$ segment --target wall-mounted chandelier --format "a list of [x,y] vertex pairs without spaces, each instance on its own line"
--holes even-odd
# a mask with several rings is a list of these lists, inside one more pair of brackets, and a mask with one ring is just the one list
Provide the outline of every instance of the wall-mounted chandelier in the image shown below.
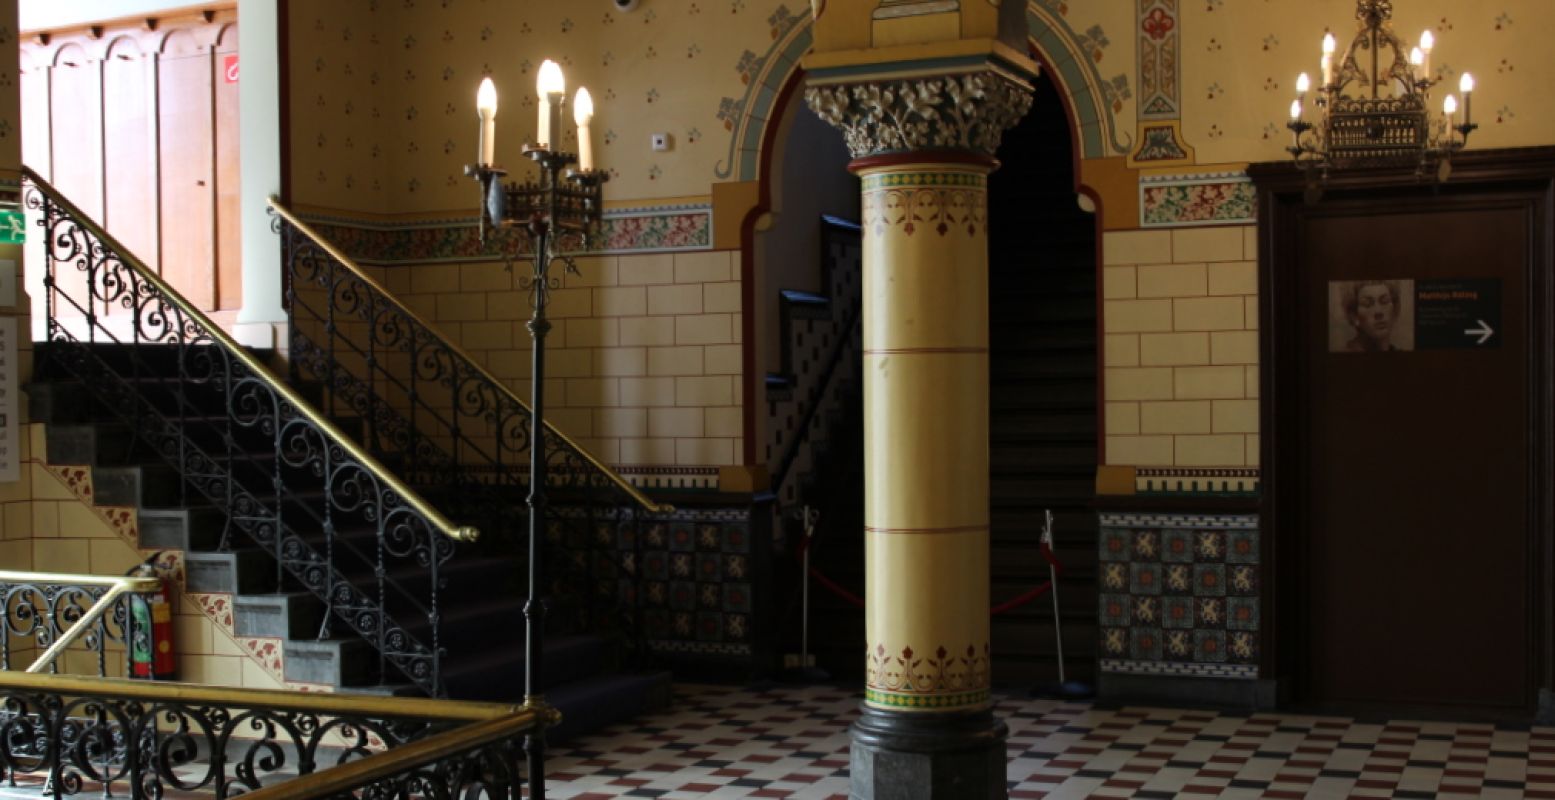
[[1470,119],[1474,78],[1465,71],[1459,79],[1462,115],[1459,119],[1460,99],[1449,93],[1440,102],[1440,116],[1432,112],[1431,91],[1440,81],[1431,77],[1430,60],[1435,38],[1429,29],[1422,34],[1418,46],[1410,48],[1392,32],[1392,0],[1357,0],[1357,33],[1345,50],[1336,52],[1337,42],[1332,33],[1326,34],[1322,43],[1321,80],[1311,101],[1316,107],[1317,120],[1311,123],[1304,117],[1312,82],[1306,72],[1297,77],[1297,98],[1291,103],[1288,127],[1294,132],[1294,145],[1287,148],[1296,163],[1311,175],[1316,169],[1325,177],[1330,167],[1415,163],[1417,175],[1424,176],[1434,162],[1439,180],[1447,179],[1452,154],[1465,147],[1468,135],[1479,126]]

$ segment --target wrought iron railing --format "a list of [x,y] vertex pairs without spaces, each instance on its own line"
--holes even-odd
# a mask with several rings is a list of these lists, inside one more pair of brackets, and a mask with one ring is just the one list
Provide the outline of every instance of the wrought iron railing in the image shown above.
[[[406,481],[448,500],[450,511],[478,522],[489,535],[503,535],[516,546],[524,537],[523,500],[528,488],[530,408],[515,392],[388,291],[344,253],[273,197],[270,203],[283,244],[291,338],[291,366],[294,382],[310,378],[325,387],[324,406],[333,413],[352,413],[364,419],[363,440],[376,452],[391,454]],[[638,578],[635,555],[620,542],[640,540],[634,533],[646,517],[669,514],[674,507],[653,501],[547,420],[545,442],[548,556],[550,593],[586,600],[571,609],[580,616],[575,625],[596,630],[617,621],[639,634],[635,589],[621,586]]]
[[219,800],[249,794],[265,798],[293,783],[304,789],[320,777],[333,782],[346,775],[367,776],[341,791],[364,785],[363,796],[449,798],[481,796],[494,800],[519,800],[529,779],[523,771],[524,738],[538,729],[542,713],[519,706],[410,698],[339,695],[12,673],[0,675],[0,780],[13,785],[42,782],[45,795],[59,799],[87,791],[97,783],[104,798],[123,791],[136,800],[162,798],[171,792],[211,794]]
[[438,597],[445,581],[438,572],[454,553],[455,542],[475,540],[476,529],[455,525],[313,407],[36,173],[24,167],[25,202],[43,228],[43,281],[48,345],[39,352],[40,367],[80,382],[104,409],[128,427],[146,452],[174,469],[180,504],[211,504],[227,514],[219,549],[233,550],[251,543],[274,557],[278,583],[290,577],[322,599],[327,609],[320,638],[338,624],[377,647],[380,679],[391,681],[396,670],[428,694],[441,695]]
[[[122,649],[124,675],[131,675],[134,653],[151,653],[151,619],[147,596],[161,589],[160,577],[113,577],[0,570],[0,662],[0,672],[20,668],[28,672],[60,672],[59,662],[65,650],[77,642],[94,659],[98,677],[109,675],[109,651]],[[31,649],[33,658],[29,664],[13,663],[12,657]],[[155,678],[155,658],[146,659],[144,677]]]

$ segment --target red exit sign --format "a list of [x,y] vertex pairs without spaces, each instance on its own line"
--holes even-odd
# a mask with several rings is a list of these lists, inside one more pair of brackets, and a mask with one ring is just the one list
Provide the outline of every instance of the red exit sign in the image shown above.
[[237,83],[239,76],[239,58],[237,54],[229,54],[224,56],[223,69],[224,79],[226,83]]

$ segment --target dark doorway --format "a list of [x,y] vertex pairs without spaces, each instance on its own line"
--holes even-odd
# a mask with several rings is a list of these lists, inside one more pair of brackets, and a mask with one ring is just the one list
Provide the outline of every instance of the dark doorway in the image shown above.
[[[1059,88],[1045,73],[1037,82],[1032,109],[1015,128],[1005,133],[998,154],[1001,166],[989,179],[990,275],[990,405],[992,536],[992,603],[996,606],[1023,594],[1049,577],[1038,543],[1046,508],[1053,510],[1057,555],[1065,568],[1060,583],[1067,678],[1093,682],[1095,676],[1096,532],[1094,477],[1097,463],[1097,379],[1096,216],[1080,208],[1074,171],[1076,162],[1070,122]],[[1028,685],[1058,678],[1051,598],[1045,596],[993,617],[994,680],[1001,685]]]

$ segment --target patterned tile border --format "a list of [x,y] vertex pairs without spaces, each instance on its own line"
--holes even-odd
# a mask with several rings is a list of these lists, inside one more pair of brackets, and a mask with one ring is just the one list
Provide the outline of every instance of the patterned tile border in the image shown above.
[[991,696],[989,690],[983,690],[951,695],[932,695],[910,694],[867,688],[865,692],[865,698],[869,703],[895,708],[920,709],[965,709],[988,704]]
[[[481,244],[477,218],[433,219],[401,223],[377,223],[323,213],[305,213],[301,215],[325,237],[361,264],[379,266],[430,263],[493,261],[508,256],[491,241]],[[606,210],[603,223],[604,245],[586,254],[606,255],[703,250],[712,250],[713,221],[711,203]]]
[[1259,678],[1256,664],[1214,664],[1158,661],[1137,661],[1121,659],[1101,659],[1100,665],[1103,672],[1122,674],[1175,676],[1180,677],[1197,677],[1251,680]]
[[1146,228],[1179,227],[1237,224],[1253,224],[1256,220],[1256,196],[1250,180],[1244,172],[1220,172],[1188,175],[1148,176],[1140,178],[1140,226]]
[[1162,469],[1138,468],[1135,474],[1135,492],[1142,495],[1176,495],[1257,496],[1260,490],[1260,473],[1258,469],[1203,469],[1169,468]]
[[1188,528],[1230,530],[1257,530],[1259,521],[1258,516],[1253,514],[1157,514],[1122,512],[1101,512],[1099,516],[1100,526],[1107,527]]

